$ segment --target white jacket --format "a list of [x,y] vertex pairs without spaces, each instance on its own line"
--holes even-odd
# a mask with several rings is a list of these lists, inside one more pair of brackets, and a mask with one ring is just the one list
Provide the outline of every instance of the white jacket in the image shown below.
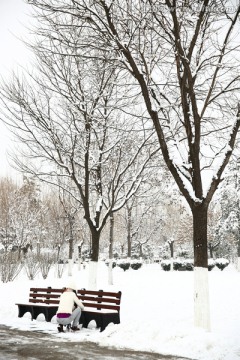
[[60,313],[67,313],[71,314],[73,310],[74,306],[74,303],[78,305],[82,310],[84,310],[84,306],[73,291],[64,291],[60,297],[59,308],[58,306],[57,314]]

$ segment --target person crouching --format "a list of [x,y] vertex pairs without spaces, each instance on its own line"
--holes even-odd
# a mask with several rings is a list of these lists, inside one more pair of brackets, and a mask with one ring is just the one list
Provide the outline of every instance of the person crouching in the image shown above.
[[66,288],[60,297],[59,306],[57,312],[57,323],[59,324],[58,329],[59,332],[64,332],[63,330],[63,326],[66,325],[71,325],[71,329],[74,331],[80,330],[78,327],[79,322],[81,314],[81,311],[85,309],[83,304],[78,298],[76,294],[76,290],[77,290],[76,286],[72,281]]

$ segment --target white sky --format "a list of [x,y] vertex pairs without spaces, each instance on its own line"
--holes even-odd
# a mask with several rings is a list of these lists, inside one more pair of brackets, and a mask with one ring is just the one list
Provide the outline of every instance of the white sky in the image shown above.
[[[20,65],[26,65],[28,56],[27,55],[27,50],[25,46],[20,40],[26,38],[28,31],[25,26],[29,21],[29,17],[25,14],[30,10],[23,0],[0,0],[0,74],[0,78],[4,78],[11,74],[11,71],[15,69]],[[0,121],[0,176],[14,175],[15,173],[10,166],[7,159],[7,151],[10,151],[14,144],[11,140],[12,135],[6,128],[4,124]]]

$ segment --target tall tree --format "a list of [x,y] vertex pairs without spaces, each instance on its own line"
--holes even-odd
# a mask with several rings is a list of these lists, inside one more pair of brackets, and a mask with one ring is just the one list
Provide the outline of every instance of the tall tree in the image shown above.
[[12,198],[12,202],[10,212],[11,225],[15,232],[15,245],[18,249],[19,255],[19,259],[21,250],[26,253],[29,248],[32,248],[34,236],[36,232],[39,237],[39,232],[37,233],[37,229],[41,228],[41,217],[45,207],[42,203],[40,196],[40,190],[38,186],[35,181],[25,176],[24,176],[22,185],[16,189],[14,193]]
[[[145,167],[159,150],[154,131],[142,114],[141,106],[133,102],[126,107],[126,101],[130,95],[122,91],[127,80],[126,76],[120,78],[120,72],[97,53],[87,60],[79,56],[81,44],[84,39],[73,17],[67,14],[58,19],[63,22],[56,27],[53,19],[43,12],[39,17],[40,27],[36,32],[39,36],[32,47],[38,63],[34,72],[21,79],[17,76],[13,76],[13,82],[3,85],[1,93],[6,110],[2,117],[16,133],[18,139],[27,146],[15,161],[19,169],[44,181],[61,187],[81,204],[84,210],[84,218],[88,225],[91,236],[91,268],[88,286],[96,288],[100,236],[109,216],[120,209],[139,187],[142,181]],[[63,26],[71,30],[68,34],[68,43],[64,41],[62,32]],[[22,159],[29,159],[25,163]]]
[[[132,84],[141,93],[149,116],[155,129],[165,162],[192,211],[195,276],[195,324],[206,329],[210,328],[208,285],[207,226],[207,217],[209,204],[222,178],[223,172],[232,153],[240,123],[239,88],[239,44],[237,36],[237,28],[240,6],[233,7],[229,13],[228,0],[203,0],[199,1],[171,0],[162,1],[156,0],[101,0],[97,1],[55,0],[28,0],[31,4],[47,14],[56,27],[60,26],[62,16],[72,16],[75,20],[72,29],[78,22],[78,28],[85,37],[81,44],[82,55],[86,58],[96,56],[97,49],[101,49],[111,57],[111,62],[117,63],[120,68],[129,72],[132,76]],[[68,28],[62,30],[62,42],[66,41]]]

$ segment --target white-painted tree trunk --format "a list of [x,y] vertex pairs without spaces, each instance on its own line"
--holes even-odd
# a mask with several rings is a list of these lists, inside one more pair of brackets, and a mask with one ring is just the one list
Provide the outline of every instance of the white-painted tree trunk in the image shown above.
[[88,282],[88,289],[91,290],[97,290],[97,274],[98,262],[92,261],[90,261],[89,264]]
[[113,268],[112,263],[113,265],[112,259],[109,260],[108,269],[108,285],[113,285]]
[[210,306],[209,295],[208,272],[208,268],[196,267],[194,269],[194,323],[195,327],[199,327],[209,331],[211,330],[210,321]]
[[238,257],[237,260],[237,271],[240,272],[240,257]]
[[68,259],[68,276],[72,276],[73,270],[73,259]]

